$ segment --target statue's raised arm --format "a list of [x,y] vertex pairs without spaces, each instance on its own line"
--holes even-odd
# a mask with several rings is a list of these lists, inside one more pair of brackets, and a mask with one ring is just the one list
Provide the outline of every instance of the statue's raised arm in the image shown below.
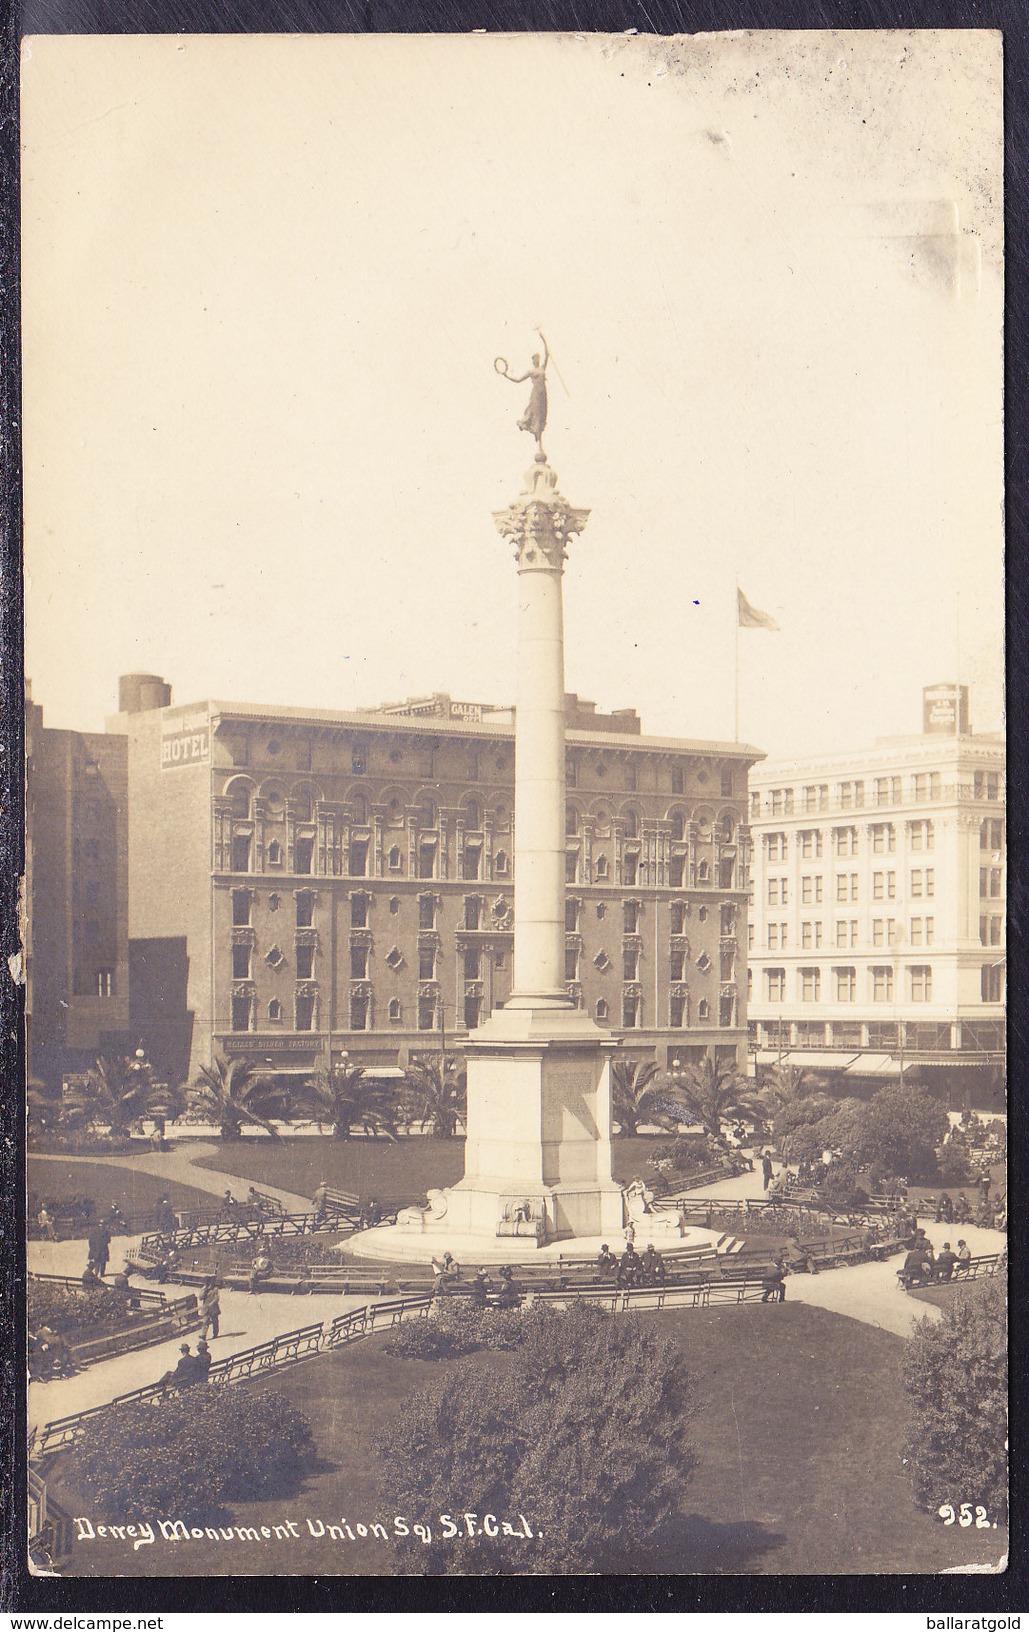
[[494,364],[496,371],[513,383],[531,382],[530,397],[525,414],[518,422],[518,428],[533,435],[537,443],[538,457],[543,457],[542,436],[547,420],[547,401],[546,370],[549,359],[549,350],[542,331],[538,331],[543,345],[543,355],[533,354],[531,367],[521,376],[513,376],[509,371],[507,361],[501,357],[496,358]]

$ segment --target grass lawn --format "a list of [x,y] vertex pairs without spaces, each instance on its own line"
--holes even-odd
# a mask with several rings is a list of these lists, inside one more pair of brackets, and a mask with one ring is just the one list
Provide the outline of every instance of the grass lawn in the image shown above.
[[[464,1173],[464,1140],[405,1137],[394,1143],[381,1139],[360,1137],[345,1141],[307,1136],[276,1142],[264,1137],[227,1143],[196,1157],[198,1165],[259,1185],[269,1184],[310,1197],[322,1177],[331,1185],[358,1193],[363,1198],[417,1200],[430,1188],[442,1188],[456,1183]],[[614,1139],[614,1177],[624,1183],[645,1172],[647,1160],[669,1141],[665,1135]]]
[[[694,1433],[701,1464],[684,1495],[682,1520],[671,1544],[611,1563],[611,1573],[859,1574],[936,1572],[951,1566],[997,1562],[1005,1543],[1004,1532],[947,1527],[916,1508],[900,1457],[904,1413],[900,1379],[902,1339],[819,1308],[790,1304],[648,1315],[681,1344],[702,1387],[703,1405]],[[384,1337],[375,1337],[350,1350],[303,1363],[265,1385],[283,1391],[311,1419],[321,1460],[301,1489],[274,1502],[239,1504],[230,1516],[233,1525],[258,1527],[293,1520],[301,1534],[290,1541],[163,1543],[132,1551],[131,1543],[108,1539],[79,1544],[63,1572],[84,1575],[391,1574],[392,1542],[311,1538],[307,1518],[335,1524],[392,1520],[381,1510],[374,1443],[382,1427],[403,1408],[412,1391],[445,1372],[449,1364],[399,1360],[384,1354]],[[92,1505],[75,1490],[67,1453],[47,1476],[53,1496],[71,1514],[90,1515]],[[478,1362],[497,1370],[510,1362],[502,1355],[486,1355]],[[412,1521],[439,1523],[435,1514],[411,1514]]]
[[[54,1157],[30,1156],[27,1161],[27,1186],[34,1203],[43,1197],[55,1199],[80,1195],[91,1196],[96,1204],[96,1216],[100,1217],[112,1205],[117,1206],[130,1224],[136,1221],[150,1228],[155,1205],[161,1196],[167,1194],[176,1209],[216,1208],[219,1198],[204,1191],[120,1166]],[[84,1224],[78,1227],[83,1239],[88,1232],[88,1226]],[[70,1232],[66,1224],[61,1229],[62,1238],[68,1238]]]

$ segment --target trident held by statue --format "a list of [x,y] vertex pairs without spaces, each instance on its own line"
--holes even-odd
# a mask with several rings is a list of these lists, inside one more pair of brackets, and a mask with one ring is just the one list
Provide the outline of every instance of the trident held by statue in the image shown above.
[[542,444],[542,435],[546,426],[548,405],[547,400],[546,371],[550,356],[545,336],[537,329],[543,344],[543,355],[533,354],[531,368],[520,376],[512,376],[507,360],[502,357],[495,358],[494,365],[496,372],[513,383],[531,382],[529,402],[525,414],[518,422],[518,428],[533,435],[537,444],[537,460],[544,461],[545,455]]

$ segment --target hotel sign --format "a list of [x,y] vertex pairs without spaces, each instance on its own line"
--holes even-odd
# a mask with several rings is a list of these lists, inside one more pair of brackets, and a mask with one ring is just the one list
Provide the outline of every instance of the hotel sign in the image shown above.
[[211,756],[211,743],[210,720],[205,713],[192,716],[183,716],[165,721],[161,741],[161,768],[164,770],[190,764],[209,764]]
[[923,731],[927,734],[965,735],[968,731],[968,687],[949,684],[941,684],[923,688]]

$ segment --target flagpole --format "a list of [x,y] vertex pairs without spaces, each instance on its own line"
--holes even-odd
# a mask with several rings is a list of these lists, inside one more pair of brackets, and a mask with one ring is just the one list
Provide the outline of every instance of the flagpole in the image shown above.
[[739,630],[740,626],[739,603],[739,586],[738,575],[735,581],[734,612],[734,669],[735,673],[734,696],[734,741],[739,742],[739,695],[740,683],[739,660]]

